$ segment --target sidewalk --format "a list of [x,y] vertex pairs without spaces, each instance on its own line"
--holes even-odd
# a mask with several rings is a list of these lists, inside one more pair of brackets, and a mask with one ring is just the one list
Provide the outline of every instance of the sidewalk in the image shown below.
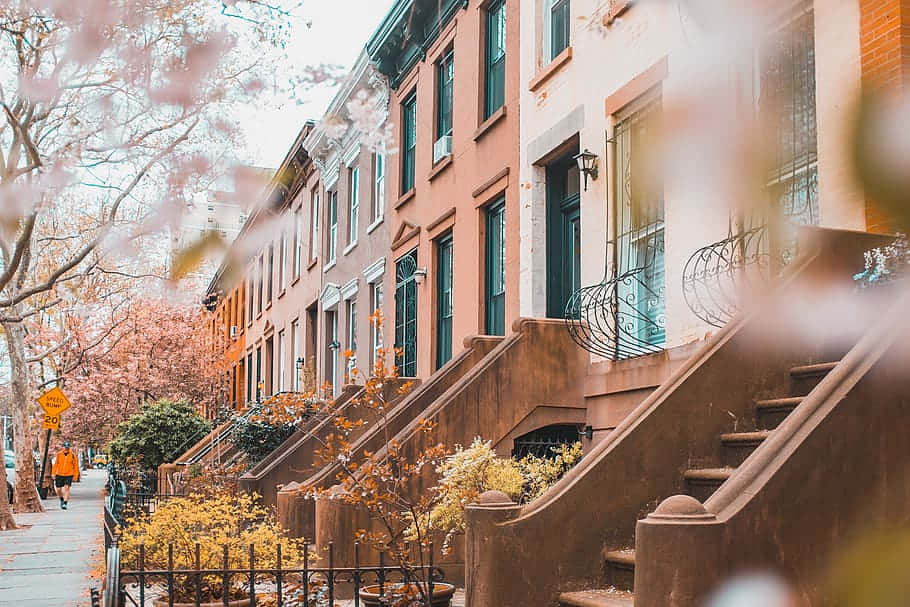
[[102,491],[106,478],[105,470],[89,470],[84,472],[82,482],[73,484],[68,510],[61,511],[58,498],[54,497],[43,501],[48,511],[42,514],[16,514],[17,523],[32,527],[0,533],[0,605],[14,605],[24,607],[81,607],[90,605],[89,588],[94,585],[100,587],[100,581],[89,581],[89,573],[102,562],[97,552],[102,544]]

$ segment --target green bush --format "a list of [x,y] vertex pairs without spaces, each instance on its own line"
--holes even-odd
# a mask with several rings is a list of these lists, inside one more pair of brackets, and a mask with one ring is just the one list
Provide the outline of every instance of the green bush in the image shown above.
[[145,470],[156,470],[159,465],[168,462],[181,454],[176,452],[195,436],[202,437],[209,428],[209,424],[187,403],[161,400],[150,404],[143,405],[141,412],[132,416],[118,426],[116,435],[108,447],[108,451],[116,463],[122,466],[130,462],[138,462]]
[[232,441],[236,447],[247,455],[247,462],[251,467],[263,459],[295,432],[295,425],[291,423],[283,423],[272,424],[261,421],[252,421],[244,419],[239,421],[233,432]]

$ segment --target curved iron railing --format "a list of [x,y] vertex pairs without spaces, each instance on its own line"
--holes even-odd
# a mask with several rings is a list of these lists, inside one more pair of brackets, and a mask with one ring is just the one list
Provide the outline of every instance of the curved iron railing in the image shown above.
[[772,271],[772,262],[768,240],[768,227],[766,223],[731,235],[726,238],[700,248],[694,252],[685,265],[682,278],[683,296],[690,310],[705,323],[720,328],[734,317],[740,308],[740,302],[750,297],[769,282]]

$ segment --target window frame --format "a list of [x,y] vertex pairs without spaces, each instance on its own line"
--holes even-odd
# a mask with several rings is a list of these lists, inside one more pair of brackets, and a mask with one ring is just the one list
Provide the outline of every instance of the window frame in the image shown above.
[[[416,158],[417,136],[417,93],[415,89],[406,96],[402,106],[402,137],[400,186],[402,196],[416,187]],[[413,120],[413,141],[409,141],[409,122]]]
[[373,208],[372,219],[373,223],[377,223],[384,217],[385,195],[385,182],[386,160],[384,152],[378,151],[373,154]]
[[294,229],[294,253],[293,276],[295,280],[300,277],[302,269],[302,225],[302,207],[298,207],[294,213],[294,220],[295,224]]
[[327,256],[326,261],[327,265],[336,261],[337,253],[338,228],[337,189],[327,193],[327,218],[328,222],[327,229],[328,230],[327,237]]
[[[371,322],[371,370],[379,361],[383,344],[382,326],[377,322]],[[381,317],[384,316],[382,312],[384,293],[383,284],[380,280],[371,284],[371,300],[372,314],[379,312]]]
[[[483,74],[484,78],[483,93],[483,120],[487,120],[495,113],[505,106],[505,97],[506,61],[507,57],[506,38],[507,18],[505,0],[494,0],[484,7],[484,35]],[[493,44],[502,42],[499,46],[502,53],[494,60],[492,58]],[[501,40],[494,40],[494,24],[497,28],[501,23]],[[494,77],[501,81],[499,90],[492,89]],[[495,98],[494,93],[498,93]]]
[[311,264],[318,259],[319,233],[319,194],[318,189],[314,189],[311,194],[310,209],[310,219],[311,223],[310,230],[310,243],[309,260]]
[[359,218],[359,193],[360,173],[359,166],[349,167],[349,206],[348,229],[348,246],[352,245],[358,242]]
[[450,47],[442,53],[435,66],[436,76],[436,122],[435,127],[437,141],[446,136],[451,136],[453,132],[454,84],[454,47]]
[[[484,253],[485,257],[485,278],[484,282],[485,300],[484,310],[485,320],[485,335],[504,335],[505,331],[506,275],[506,200],[504,195],[501,195],[484,208],[486,229]],[[492,247],[495,243],[493,239],[493,227],[498,227],[500,231],[498,237],[499,251],[492,251]],[[501,319],[498,305],[494,308],[494,303],[499,304],[501,299]],[[495,255],[499,256],[499,263],[497,269]],[[499,284],[493,285],[494,278]],[[498,277],[494,275],[498,268]]]
[[[545,65],[554,60],[567,48],[571,45],[571,0],[544,0],[544,9],[543,50],[543,62]],[[560,9],[565,9],[566,12],[563,21],[564,31],[562,32],[564,36],[564,45],[557,49],[554,44],[555,28],[554,13]]]
[[[449,231],[435,240],[436,266],[436,363],[435,368],[439,369],[453,357],[453,325],[454,307],[453,303],[454,267],[454,244],[452,231]],[[443,331],[443,325],[447,321],[446,332]],[[447,305],[448,309],[443,308]]]

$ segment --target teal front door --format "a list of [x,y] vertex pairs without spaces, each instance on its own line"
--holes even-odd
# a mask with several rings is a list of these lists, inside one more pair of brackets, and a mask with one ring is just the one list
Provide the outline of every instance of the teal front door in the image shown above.
[[581,287],[580,267],[581,257],[581,235],[579,181],[579,172],[576,161],[570,155],[547,166],[547,316],[553,318],[564,318],[566,314],[566,306],[572,294]]

